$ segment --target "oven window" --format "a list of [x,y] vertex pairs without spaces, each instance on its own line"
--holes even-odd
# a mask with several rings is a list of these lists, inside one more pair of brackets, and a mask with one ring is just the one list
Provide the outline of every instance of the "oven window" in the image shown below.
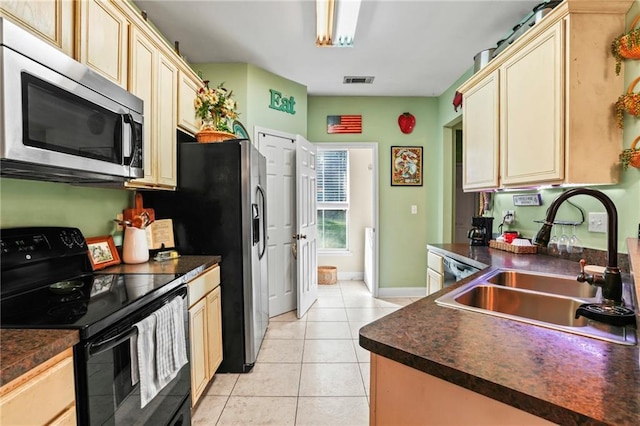
[[[145,407],[141,409],[140,382],[132,383],[131,358],[131,337],[114,346],[94,353],[90,353],[91,341],[83,348],[75,352],[81,377],[77,385],[78,413],[79,424],[96,425],[166,425],[179,411],[184,404],[190,405],[190,367],[188,363],[181,368],[176,377],[161,390]],[[108,338],[123,334],[121,323],[101,336]],[[188,315],[185,310],[184,314],[186,338],[188,347]]]
[[95,159],[117,164],[122,164],[121,140],[122,134],[122,122],[120,114],[110,111],[69,92],[22,71],[23,139],[25,145],[87,158]]

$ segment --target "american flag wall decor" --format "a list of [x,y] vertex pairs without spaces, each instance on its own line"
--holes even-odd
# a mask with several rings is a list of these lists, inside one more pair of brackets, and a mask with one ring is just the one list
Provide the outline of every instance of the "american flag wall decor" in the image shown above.
[[332,134],[351,134],[362,133],[362,115],[329,115],[327,118],[327,133]]

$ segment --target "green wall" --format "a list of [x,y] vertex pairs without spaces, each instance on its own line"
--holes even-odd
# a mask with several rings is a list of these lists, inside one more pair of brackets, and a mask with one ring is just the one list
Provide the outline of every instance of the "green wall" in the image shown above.
[[86,237],[113,235],[117,245],[121,240],[121,233],[116,233],[113,220],[124,209],[132,205],[132,191],[121,189],[111,189],[73,186],[68,184],[44,182],[2,178],[0,182],[0,228],[31,226],[67,226],[78,227]]
[[[438,106],[436,98],[400,97],[330,97],[308,96],[308,139],[313,142],[377,142],[379,151],[379,249],[380,261],[379,284],[380,288],[401,287],[424,287],[426,274],[425,247],[428,240],[428,228],[437,228],[438,197],[442,171],[441,150],[441,140],[436,137],[438,130]],[[423,187],[402,187],[390,185],[391,173],[391,146],[423,146]],[[362,134],[327,134],[326,115],[362,114]],[[411,134],[402,134],[397,123],[398,116],[404,112],[411,112],[416,118],[416,126]],[[417,205],[418,215],[412,215],[410,211],[411,205]]]
[[461,128],[462,118],[462,109],[454,110],[453,101],[457,88],[473,74],[472,67],[437,98],[438,106],[438,115],[437,138],[441,139],[442,153],[442,166],[441,182],[436,205],[439,206],[437,213],[438,220],[430,224],[428,231],[428,242],[450,242],[453,237],[453,212],[455,208],[452,195],[455,190],[455,170],[453,166],[455,159],[454,129]]
[[[249,64],[194,64],[192,68],[206,80],[210,80],[210,86],[216,86],[223,81],[227,90],[233,90],[234,98],[238,102],[239,121],[243,123],[253,141],[255,126],[306,136],[307,122],[307,98],[306,87],[292,81],[276,75]],[[270,89],[280,92],[284,98],[293,96],[295,102],[295,115],[269,108],[270,102]]]

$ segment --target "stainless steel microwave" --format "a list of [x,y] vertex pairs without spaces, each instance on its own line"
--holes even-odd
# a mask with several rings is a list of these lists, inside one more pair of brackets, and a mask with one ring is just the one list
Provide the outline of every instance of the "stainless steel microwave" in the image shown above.
[[143,101],[120,87],[4,18],[0,18],[0,65],[1,69],[0,92],[2,96],[0,104],[0,170],[1,176],[73,183],[92,183],[123,181],[143,176]]

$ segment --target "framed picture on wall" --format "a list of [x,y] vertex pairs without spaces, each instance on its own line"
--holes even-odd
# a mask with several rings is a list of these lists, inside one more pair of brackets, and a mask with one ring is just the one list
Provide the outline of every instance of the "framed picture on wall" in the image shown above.
[[422,186],[423,182],[423,148],[419,146],[391,146],[391,186]]

